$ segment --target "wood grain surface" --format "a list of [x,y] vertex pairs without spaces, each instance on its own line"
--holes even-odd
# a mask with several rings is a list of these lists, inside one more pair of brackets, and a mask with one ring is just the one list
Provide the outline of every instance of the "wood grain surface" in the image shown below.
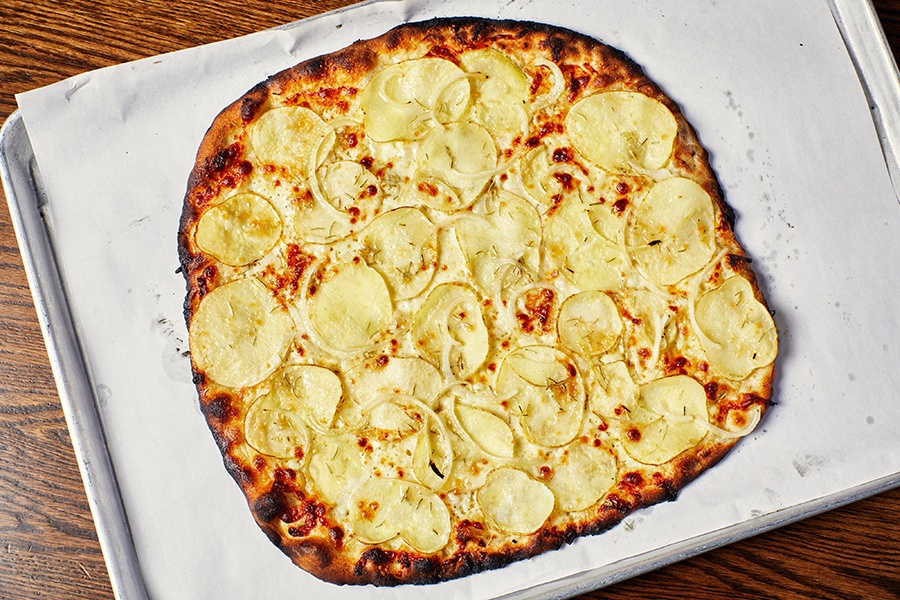
[[[113,597],[37,320],[5,202],[0,209],[0,599],[69,598],[104,599]],[[245,34],[350,4],[347,0],[279,0],[264,2],[186,0],[179,3],[161,0],[0,0],[0,122],[17,109],[13,95],[97,68]],[[587,598],[734,598],[741,597],[826,598],[900,598],[900,488],[834,511],[684,561],[582,597]],[[900,51],[900,0],[878,0],[874,3],[896,57]]]

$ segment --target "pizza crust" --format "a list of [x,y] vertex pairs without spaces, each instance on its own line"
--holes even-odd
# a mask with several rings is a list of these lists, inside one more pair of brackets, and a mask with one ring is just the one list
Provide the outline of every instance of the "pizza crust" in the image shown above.
[[[749,260],[733,234],[733,212],[725,203],[705,151],[677,105],[623,53],[572,31],[534,23],[456,17],[409,24],[273,75],[222,111],[205,135],[189,178],[178,239],[187,292],[184,308],[192,339],[192,363],[201,407],[227,469],[246,495],[255,520],[275,545],[307,572],[332,583],[389,585],[433,583],[491,569],[603,532],[640,507],[674,499],[682,487],[718,462],[763,415],[771,399],[774,368],[769,360],[736,381],[707,358],[695,313],[697,301],[735,276],[746,281],[762,323],[768,313]],[[288,341],[267,329],[266,338],[285,364],[312,364],[335,373],[343,390],[332,419],[307,419],[295,427],[297,411],[332,411],[334,393],[321,400],[302,385],[274,398],[280,362],[267,352],[252,371],[231,368],[223,376],[203,358],[232,354],[197,334],[210,305],[203,299],[249,277],[271,291],[271,312],[293,321]],[[712,222],[697,221],[715,249],[660,276],[642,275],[639,293],[621,275],[597,278],[603,256],[622,251],[622,266],[628,262],[628,220],[658,181],[679,176],[708,196]],[[599,147],[588,131],[566,146],[566,116],[571,106],[607,92],[612,100],[581,105],[592,115],[637,94],[674,121],[655,130],[672,145],[662,166],[657,155],[624,168],[629,149]],[[194,234],[203,215],[237,193],[265,196],[282,216],[280,245],[248,266],[239,251],[229,265],[201,249]],[[558,315],[592,314],[564,308],[574,294],[600,294],[618,309],[622,326],[611,328],[597,353],[578,351],[577,334],[558,331]],[[685,432],[685,418],[652,409],[649,384],[669,378],[689,377],[704,391],[708,412],[697,442]],[[527,178],[525,156],[544,148],[540,173],[497,206],[527,206],[504,221],[492,221],[484,204],[508,178]],[[284,155],[276,124],[260,125],[262,116],[283,105],[304,116],[287,134],[302,147],[291,167],[264,162]],[[396,152],[391,158],[360,152],[367,133],[360,104],[376,105],[386,99],[404,98],[376,128],[378,142]],[[609,489],[602,490],[603,473],[581,488],[565,474],[598,453],[617,465]],[[528,258],[529,209],[541,215],[545,244],[555,217],[559,249]],[[522,99],[522,81],[536,110],[519,136],[512,135],[518,115],[491,98],[494,93]],[[485,97],[480,115],[487,127],[463,121],[460,80]],[[673,457],[640,449],[641,434],[690,441]],[[424,249],[413,257],[391,248],[390,228],[418,227],[403,243]],[[281,414],[278,444],[262,441],[258,414]],[[320,157],[325,146],[339,148],[348,166],[330,169]],[[378,297],[361,323],[351,301],[370,292]],[[511,247],[497,250],[489,232],[499,224],[510,232]],[[507,358],[531,347],[537,361],[524,371]],[[514,510],[515,489],[545,500]],[[455,382],[427,399],[415,383],[434,379],[436,387]],[[402,278],[382,274],[403,260],[414,267]],[[577,181],[606,177],[608,187],[590,192]],[[479,256],[492,247],[497,261],[479,266]],[[409,155],[407,139],[421,146],[429,156]],[[363,245],[346,247],[340,240],[363,237]],[[566,239],[583,230],[590,243]],[[547,406],[571,407],[558,418]],[[464,73],[478,64],[489,76]],[[393,452],[408,452],[410,460],[389,458]],[[612,347],[618,362],[600,358]],[[387,227],[365,227],[387,217]],[[226,297],[215,317],[228,313]],[[375,261],[374,252],[397,253]],[[401,170],[410,181],[391,180]],[[622,121],[640,124],[641,114]]]

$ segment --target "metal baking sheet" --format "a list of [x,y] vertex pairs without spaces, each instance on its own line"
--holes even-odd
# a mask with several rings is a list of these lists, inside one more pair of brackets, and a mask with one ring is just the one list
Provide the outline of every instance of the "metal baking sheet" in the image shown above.
[[[45,210],[46,197],[32,147],[21,114],[15,113],[0,130],[0,166],[5,191],[76,454],[117,598],[144,598],[148,595],[107,443],[98,404],[104,403],[102,387],[95,384],[90,376],[90,360],[85,360],[84,345],[70,313],[63,282],[67,274],[59,271],[54,250],[55,237],[52,212]],[[548,580],[505,594],[504,598],[558,598],[603,586],[739,539],[851,502],[900,484],[900,473],[896,473],[773,512],[742,520],[737,524],[665,545],[654,550],[555,580]],[[872,108],[872,116],[895,191],[900,189],[898,153],[900,146],[900,97],[897,70],[870,3],[865,0],[832,0],[830,7]],[[306,21],[284,26],[287,30],[304,25]]]

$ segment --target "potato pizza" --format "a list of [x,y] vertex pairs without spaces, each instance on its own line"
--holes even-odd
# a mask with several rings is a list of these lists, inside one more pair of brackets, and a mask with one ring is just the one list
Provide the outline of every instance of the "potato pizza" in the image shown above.
[[771,399],[778,335],[705,151],[678,106],[622,52],[573,31],[536,23],[454,17],[408,24],[273,75],[221,111],[204,137],[188,185],[179,234],[192,364],[201,407],[228,471],[246,495],[252,516],[274,544],[306,571],[334,584],[430,584],[498,567],[609,529],[638,508],[670,499],[756,427]]

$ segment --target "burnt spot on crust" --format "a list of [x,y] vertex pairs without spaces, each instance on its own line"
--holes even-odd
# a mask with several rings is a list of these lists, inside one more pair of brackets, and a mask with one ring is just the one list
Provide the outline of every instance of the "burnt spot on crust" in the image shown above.
[[[204,402],[201,406],[201,410],[207,419],[213,419],[219,421],[228,421],[234,416],[236,412],[232,405],[232,398],[225,394],[217,394],[207,402]],[[202,373],[197,375],[203,377]]]
[[288,507],[287,501],[283,493],[274,491],[262,494],[254,501],[251,508],[254,514],[259,521],[263,523],[268,523],[278,518],[285,512]]
[[541,41],[539,45],[543,49],[549,51],[552,61],[558,63],[562,58],[566,43],[562,38],[554,36]]
[[259,83],[242,98],[240,106],[240,117],[243,123],[248,123],[256,117],[261,107],[265,102],[268,95],[268,90],[265,83]]

